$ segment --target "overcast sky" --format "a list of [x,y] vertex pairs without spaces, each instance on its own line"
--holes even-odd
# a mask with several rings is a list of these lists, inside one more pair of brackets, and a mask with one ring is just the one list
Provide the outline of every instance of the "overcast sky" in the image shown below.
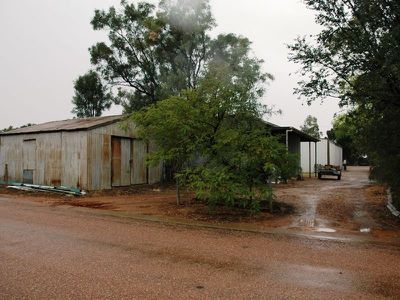
[[[18,0],[0,0],[0,129],[11,125],[15,127],[28,123],[35,123],[72,118],[72,108],[71,99],[73,95],[73,80],[90,68],[88,48],[96,42],[104,39],[104,33],[92,31],[90,23],[95,8],[107,8],[112,5],[118,6],[119,0]],[[270,85],[262,101],[283,111],[282,115],[272,117],[271,121],[280,125],[300,126],[308,114],[316,116],[323,133],[330,128],[333,115],[340,110],[334,100],[329,100],[322,104],[316,103],[310,107],[293,95],[293,89],[296,85],[296,76],[288,76],[299,67],[287,61],[288,52],[285,45],[292,42],[298,35],[317,33],[319,29],[314,23],[313,13],[307,10],[301,0],[211,0],[212,10],[218,26],[213,34],[231,32],[248,37],[253,43],[253,48],[256,56],[265,60],[264,70],[274,75],[275,79]],[[121,113],[121,107],[114,106],[106,115]]]

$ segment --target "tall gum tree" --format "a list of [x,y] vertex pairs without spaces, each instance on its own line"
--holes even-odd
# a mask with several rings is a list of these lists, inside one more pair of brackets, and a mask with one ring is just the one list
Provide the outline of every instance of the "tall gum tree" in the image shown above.
[[122,0],[120,11],[113,7],[107,10],[96,10],[92,23],[94,30],[105,30],[108,34],[108,42],[100,42],[90,48],[91,62],[108,82],[118,89],[118,99],[124,108],[125,112],[135,111],[173,95],[179,94],[181,90],[188,88],[195,88],[202,73],[207,58],[210,41],[209,32],[215,25],[212,17],[208,0],[188,1],[189,0],[165,1],[160,2],[158,7],[145,2],[134,4]]

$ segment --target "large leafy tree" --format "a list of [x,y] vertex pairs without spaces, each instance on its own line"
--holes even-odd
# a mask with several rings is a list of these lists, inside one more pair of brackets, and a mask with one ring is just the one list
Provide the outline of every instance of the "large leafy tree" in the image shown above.
[[90,48],[91,61],[102,75],[104,79],[119,90],[119,100],[126,112],[135,111],[166,98],[171,95],[177,95],[183,89],[196,87],[207,59],[210,40],[208,33],[214,26],[214,21],[211,14],[208,0],[191,1],[187,0],[178,0],[176,1],[160,1],[158,8],[151,4],[144,2],[136,4],[121,1],[121,10],[111,7],[108,11],[96,10],[92,23],[94,30],[104,30],[108,32],[109,43],[100,42]]
[[321,137],[321,133],[319,127],[317,118],[310,115],[308,115],[303,124],[301,127],[301,130],[305,133],[316,138],[320,138]]
[[360,130],[359,121],[356,116],[356,111],[352,111],[347,113],[336,115],[332,123],[332,129],[327,132],[328,138],[334,141],[340,145],[343,149],[343,158],[347,160],[347,164],[362,164],[366,163],[364,155],[362,143],[362,139],[360,139]]
[[103,111],[110,108],[112,101],[111,102],[112,97],[107,87],[103,85],[102,81],[98,74],[95,71],[91,70],[83,75],[78,77],[78,78],[74,83],[75,94],[72,100],[74,107],[72,111],[78,118],[93,117],[101,116]]
[[398,199],[400,194],[400,178],[397,174],[400,167],[400,157],[397,152],[400,147],[400,131],[398,119],[400,108],[400,2],[396,0],[340,0],[336,1],[324,0],[304,0],[305,4],[316,13],[316,22],[322,26],[322,30],[318,35],[307,38],[298,38],[294,44],[290,46],[291,51],[290,60],[302,64],[301,74],[303,77],[296,92],[307,98],[309,103],[317,99],[332,97],[340,98],[340,105],[348,105],[354,108],[354,115],[357,119],[358,132],[363,141],[364,149],[375,166],[375,173],[379,179],[389,184]]
[[198,198],[205,200],[212,205],[221,204],[233,206],[241,205],[257,210],[261,200],[272,200],[272,192],[267,183],[268,179],[282,175],[280,171],[286,167],[288,154],[284,146],[275,137],[271,136],[261,117],[269,111],[257,101],[263,95],[264,83],[270,75],[262,73],[260,66],[261,61],[250,55],[250,44],[247,39],[229,35],[220,35],[212,45],[213,52],[219,55],[213,55],[207,66],[207,72],[199,81],[196,89],[188,89],[178,96],[172,96],[133,115],[133,119],[138,127],[140,136],[155,141],[158,147],[150,157],[150,162],[157,163],[161,160],[169,162],[173,165],[177,178],[195,190]]

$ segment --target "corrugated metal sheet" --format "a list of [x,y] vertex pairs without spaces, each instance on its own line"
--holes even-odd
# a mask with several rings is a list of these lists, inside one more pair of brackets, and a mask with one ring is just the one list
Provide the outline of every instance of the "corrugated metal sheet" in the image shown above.
[[61,182],[63,186],[80,188],[87,189],[87,132],[83,131],[76,132],[62,132],[62,178]]
[[61,134],[59,131],[58,133],[36,134],[36,162],[35,179],[34,183],[37,184],[51,185],[54,186],[61,185],[61,180],[62,164],[61,157],[62,149]]
[[121,186],[121,155],[122,157],[121,150],[121,138],[117,137],[112,137],[111,148],[112,149],[111,154],[111,176],[112,186]]
[[8,174],[8,180],[13,181],[23,182],[23,169],[29,169],[34,170],[33,175],[33,183],[37,184],[52,185],[61,183],[61,133],[52,133],[50,134],[37,134],[21,135],[3,136],[0,157],[0,176],[4,176],[5,165],[7,164]]
[[[160,180],[162,176],[162,163],[160,163],[156,166],[149,166],[148,171],[148,183],[151,184],[157,183],[161,181]],[[150,142],[148,147],[149,153],[155,151],[156,147],[155,143],[154,142]]]
[[143,184],[147,183],[148,169],[145,162],[148,148],[146,143],[142,140],[138,139],[133,139],[132,141],[131,152],[132,161],[131,184]]
[[64,131],[68,131],[85,130],[107,125],[120,121],[123,117],[119,115],[117,116],[110,116],[89,118],[73,119],[58,121],[54,121],[31,126],[17,129],[6,132],[1,132],[0,135],[8,135],[21,134],[34,133],[47,132]]
[[132,168],[131,159],[131,139],[127,138],[121,138],[121,186],[129,186],[131,183],[131,166]]
[[[329,141],[326,139],[322,139],[320,142],[316,143],[317,150],[317,159],[316,163],[323,165],[329,164],[333,165],[342,166],[343,162],[342,152],[343,152],[342,148],[331,141]],[[308,142],[302,142],[301,145],[301,166],[304,172],[309,172],[309,146]],[[315,159],[315,147],[314,143],[311,143],[311,164],[312,172],[314,171]]]
[[135,132],[134,128],[130,128],[126,131],[120,127],[120,123],[115,123],[96,128],[88,131],[88,182],[88,189],[93,190],[106,189],[110,189],[112,185],[111,182],[112,171],[111,158],[111,140],[112,136],[130,138],[135,136]]

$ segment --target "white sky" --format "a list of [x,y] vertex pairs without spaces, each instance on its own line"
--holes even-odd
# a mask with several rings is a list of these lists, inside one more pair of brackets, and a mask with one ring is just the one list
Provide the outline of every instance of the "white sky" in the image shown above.
[[[72,118],[72,108],[71,99],[73,95],[73,80],[87,71],[90,67],[88,48],[96,42],[104,39],[104,33],[92,31],[90,23],[95,8],[107,8],[112,5],[118,5],[120,0],[18,0],[0,0],[0,129],[13,125],[14,127],[29,123],[35,123]],[[293,89],[296,85],[296,76],[288,76],[299,67],[287,61],[288,52],[285,45],[292,42],[299,35],[311,34],[318,32],[312,13],[298,0],[211,0],[212,9],[218,26],[214,33],[227,33],[231,32],[248,37],[253,43],[253,48],[256,56],[265,60],[264,69],[275,76],[275,80],[270,85],[262,103],[275,106],[283,111],[282,115],[273,117],[270,121],[283,126],[300,126],[308,114],[316,116],[321,130],[325,133],[331,126],[333,114],[339,110],[336,100],[327,100],[324,104],[316,103],[310,107],[293,95]],[[120,113],[122,108],[115,106],[104,115]]]

